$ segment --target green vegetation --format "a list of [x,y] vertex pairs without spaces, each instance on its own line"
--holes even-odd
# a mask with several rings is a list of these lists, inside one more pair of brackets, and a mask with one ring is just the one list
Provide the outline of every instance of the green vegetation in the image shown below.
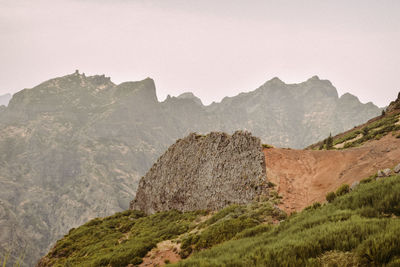
[[267,144],[262,144],[262,147],[267,149],[271,148],[275,148],[271,145]]
[[326,149],[330,150],[331,149],[333,148],[333,139],[331,133],[328,138],[326,140]]
[[[400,130],[400,125],[397,124],[400,118],[400,114],[387,115],[386,113],[379,119],[371,123],[361,129],[354,130],[349,132],[342,136],[337,137],[332,139],[332,147],[330,144],[330,138],[325,139],[319,146],[319,150],[326,149],[331,149],[335,146],[339,144],[344,144],[343,149],[359,146],[370,140],[378,140],[384,136],[391,132],[397,137],[400,136],[400,134],[396,132]],[[316,149],[316,146],[312,147]]]
[[195,253],[189,258],[175,265],[178,266],[343,266],[398,266],[400,259],[400,224],[398,217],[400,213],[400,175],[378,180],[372,179],[367,183],[362,183],[355,189],[350,192],[343,185],[339,191],[342,195],[331,202],[320,207],[312,207],[299,213],[291,215],[288,219],[275,227],[254,233],[251,237],[242,236],[205,250]]
[[337,190],[335,194],[337,195],[335,196],[341,196],[349,192],[350,190],[350,188],[348,184],[344,184],[340,186]]
[[322,266],[336,266],[351,267],[355,267],[362,266],[361,261],[361,259],[357,254],[349,252],[335,251],[330,251],[321,255],[317,260],[318,264]]
[[372,182],[373,181],[377,178],[377,174],[373,174],[375,175],[372,175],[369,177],[361,180],[360,182],[361,184],[366,183]]
[[161,241],[173,239],[177,242],[181,242],[181,257],[187,257],[194,251],[198,251],[232,239],[250,237],[272,229],[272,222],[286,219],[286,214],[274,206],[280,201],[272,197],[267,201],[254,202],[247,205],[232,205],[212,215],[204,211],[181,213],[177,211],[163,212],[148,216],[138,211],[126,211],[110,217],[95,219],[76,229],[71,229],[69,233],[59,241],[46,257],[46,266],[125,266],[129,264],[137,265],[141,263],[144,256]]
[[229,240],[235,237],[242,237],[251,236],[261,232],[269,230],[271,226],[264,223],[268,223],[272,224],[273,220],[281,220],[286,218],[286,214],[274,207],[273,203],[269,202],[256,202],[245,206],[243,205],[232,205],[222,210],[215,214],[209,219],[200,225],[197,232],[189,234],[183,238],[181,249],[181,257],[184,258],[188,257],[193,251],[198,251],[209,248],[215,245]]
[[[12,258],[11,250],[5,253],[6,254],[1,257],[0,258],[0,266],[4,267],[9,266],[11,266],[11,261],[10,259]],[[22,265],[24,261],[25,256],[25,252],[24,252],[16,258],[14,264],[12,264],[13,267],[18,267],[22,266]]]
[[343,185],[334,192],[327,194],[328,203],[322,204],[317,202],[298,213],[293,213],[288,217],[275,206],[278,202],[277,198],[262,202],[254,202],[247,205],[233,205],[213,214],[201,211],[182,213],[175,211],[163,212],[148,216],[138,211],[126,211],[110,217],[95,219],[76,229],[72,229],[63,239],[59,241],[46,257],[46,266],[125,266],[129,264],[137,265],[141,263],[144,256],[162,240],[172,240],[182,244],[180,253],[183,258],[189,257],[174,266],[383,266],[397,266],[400,262],[400,200],[400,176],[393,176],[377,180],[375,175],[363,180],[355,189],[350,191],[348,185]]
[[4,260],[0,261],[1,264],[2,262],[2,266],[5,267],[7,263],[8,259],[10,255],[10,252],[9,252],[5,254],[3,259]]
[[129,264],[140,264],[144,256],[161,241],[174,238],[181,234],[190,230],[194,225],[195,219],[206,213],[202,211],[183,213],[176,211],[163,212],[148,216],[145,216],[142,212],[129,210],[124,212],[118,213],[110,217],[95,219],[76,229],[71,229],[68,235],[56,243],[56,245],[47,256],[49,260],[46,266],[114,266],[125,266]]
[[330,203],[336,199],[336,195],[335,192],[329,192],[326,196],[326,200]]
[[339,138],[337,138],[333,141],[333,145],[335,145],[340,144],[353,139],[357,137],[358,136],[362,133],[360,130],[357,130],[346,134],[343,136]]

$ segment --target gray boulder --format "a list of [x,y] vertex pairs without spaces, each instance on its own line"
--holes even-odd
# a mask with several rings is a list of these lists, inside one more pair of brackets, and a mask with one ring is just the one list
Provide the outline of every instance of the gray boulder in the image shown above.
[[353,182],[350,188],[350,190],[354,190],[357,186],[358,188],[359,182],[360,181],[356,181],[354,182]]
[[392,170],[388,168],[387,168],[383,170],[384,176],[387,177],[391,175],[392,174]]
[[395,165],[394,172],[396,173],[400,173],[400,162],[396,167]]

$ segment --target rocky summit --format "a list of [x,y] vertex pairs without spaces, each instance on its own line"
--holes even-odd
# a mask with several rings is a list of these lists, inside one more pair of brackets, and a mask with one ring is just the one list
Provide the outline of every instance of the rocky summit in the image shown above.
[[230,204],[246,204],[261,195],[267,195],[267,188],[265,162],[260,139],[252,136],[250,133],[238,131],[231,135],[215,132],[203,136],[193,133],[187,137],[179,140],[163,154],[140,181],[135,200],[131,202],[130,209],[137,209],[149,214],[175,209],[181,211],[204,210],[218,210]]
[[400,110],[400,93],[399,91],[398,96],[396,100],[391,102],[389,106],[387,107],[386,111],[388,112],[392,112],[396,110]]

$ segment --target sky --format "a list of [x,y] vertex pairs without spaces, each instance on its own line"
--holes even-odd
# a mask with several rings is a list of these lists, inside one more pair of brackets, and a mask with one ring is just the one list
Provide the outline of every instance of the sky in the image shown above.
[[315,75],[331,81],[341,95],[347,92],[354,94],[364,103],[371,101],[382,107],[395,99],[400,88],[400,0],[292,0],[263,0],[60,0],[0,0],[0,94],[14,93],[25,88],[31,88],[48,79],[73,73],[76,68],[87,75],[104,74],[116,83],[139,80],[150,77],[155,80],[159,101],[164,100],[167,94],[175,96],[187,91],[193,92],[206,104],[220,100],[224,97],[255,89],[271,78],[278,77],[286,83],[300,83]]

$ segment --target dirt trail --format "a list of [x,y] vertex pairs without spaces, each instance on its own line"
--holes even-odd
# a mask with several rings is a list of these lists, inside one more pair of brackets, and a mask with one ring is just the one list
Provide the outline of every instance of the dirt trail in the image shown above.
[[138,266],[142,267],[146,267],[144,266],[151,267],[162,266],[166,265],[166,261],[170,263],[174,263],[178,262],[181,258],[179,255],[180,246],[178,244],[174,243],[170,240],[166,240],[161,242],[157,244],[157,247],[153,249],[143,258],[143,262]]
[[326,193],[334,191],[341,185],[346,183],[350,185],[354,182],[365,178],[375,173],[380,169],[393,167],[400,162],[400,139],[393,137],[391,133],[381,139],[368,142],[362,147],[343,150],[317,151],[309,150],[297,150],[276,148],[264,149],[264,153],[266,158],[267,178],[277,185],[277,191],[283,198],[280,207],[287,212],[298,211],[311,204],[317,201],[324,202]]

